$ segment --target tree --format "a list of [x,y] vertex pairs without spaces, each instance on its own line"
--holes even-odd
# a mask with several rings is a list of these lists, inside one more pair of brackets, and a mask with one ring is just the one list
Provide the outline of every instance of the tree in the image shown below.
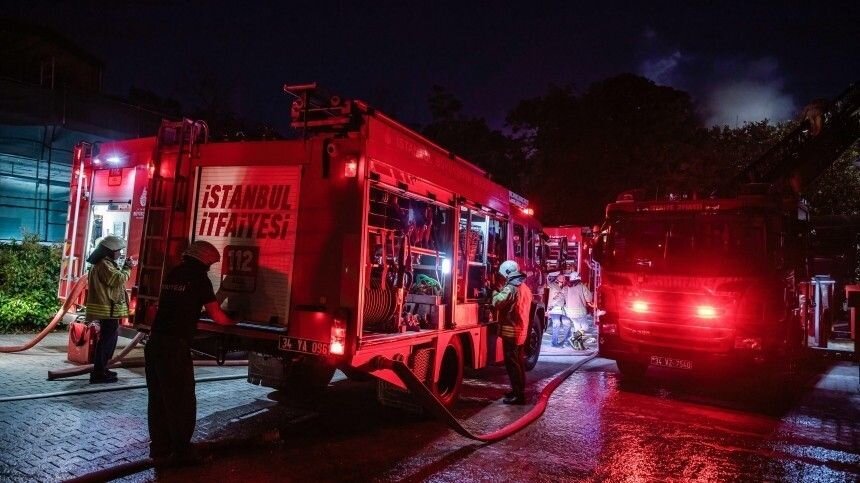
[[573,186],[571,177],[564,174],[574,174],[573,167],[577,162],[575,154],[581,126],[578,100],[574,94],[572,86],[557,86],[551,85],[545,95],[521,101],[509,112],[506,121],[519,152],[523,190],[537,210],[537,214],[544,223],[553,224],[573,223],[573,219],[568,209],[572,198],[570,191]]
[[509,138],[497,130],[491,130],[483,118],[469,117],[462,113],[462,103],[452,94],[442,87],[434,85],[428,100],[431,113],[431,122],[421,130],[424,135],[453,153],[477,165],[493,175],[495,181],[516,190],[519,188],[519,166],[516,161],[517,155],[516,144]]
[[548,224],[572,223],[583,224],[597,223],[602,216],[605,205],[625,189],[644,188],[653,193],[663,193],[677,188],[671,183],[679,178],[675,175],[685,162],[695,158],[696,146],[701,140],[702,134],[692,101],[686,93],[667,87],[659,86],[646,79],[628,73],[592,84],[580,98],[575,96],[571,87],[551,87],[545,96],[520,102],[510,113],[507,119],[516,139],[521,143],[526,162],[534,174],[530,176],[526,194],[537,201],[542,221]]
[[860,215],[860,168],[854,164],[860,157],[860,146],[855,146],[848,150],[827,170],[811,185],[809,192],[810,201],[814,214],[823,215],[832,215],[853,216]]
[[234,110],[231,99],[235,90],[235,83],[224,79],[219,73],[212,69],[204,66],[199,66],[184,80],[184,90],[191,103],[190,115],[194,118],[204,120],[208,125],[210,139],[216,141],[232,141],[282,139],[282,137],[273,127],[265,123],[251,121],[243,117]]

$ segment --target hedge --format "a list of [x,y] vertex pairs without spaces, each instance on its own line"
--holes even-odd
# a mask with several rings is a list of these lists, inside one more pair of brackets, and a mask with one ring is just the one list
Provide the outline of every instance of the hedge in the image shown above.
[[39,243],[37,235],[25,234],[22,241],[0,244],[0,332],[31,332],[40,330],[48,324],[60,305],[57,294],[61,255],[59,246],[44,246]]

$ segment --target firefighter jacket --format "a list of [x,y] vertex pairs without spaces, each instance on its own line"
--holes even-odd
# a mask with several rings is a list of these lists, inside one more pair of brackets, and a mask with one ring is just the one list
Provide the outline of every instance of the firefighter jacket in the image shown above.
[[108,256],[100,260],[90,269],[88,277],[88,288],[86,300],[86,321],[105,319],[124,318],[129,316],[129,308],[125,285],[130,276],[131,269],[127,266],[119,267],[115,261]]
[[587,316],[587,307],[592,302],[593,298],[592,294],[585,284],[579,283],[568,288],[567,286],[566,297],[565,311],[567,316],[572,319],[575,318]]
[[547,313],[551,315],[567,315],[565,311],[568,286],[560,286],[556,283],[549,284],[549,309]]
[[507,280],[505,287],[493,295],[492,302],[493,307],[497,309],[500,320],[500,335],[504,338],[515,339],[517,345],[523,345],[527,337],[532,298],[532,292],[524,282],[526,277],[521,273],[513,273]]

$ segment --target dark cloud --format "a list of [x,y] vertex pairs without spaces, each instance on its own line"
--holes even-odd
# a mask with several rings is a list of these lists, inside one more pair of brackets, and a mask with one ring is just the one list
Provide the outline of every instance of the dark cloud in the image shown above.
[[792,119],[797,109],[797,103],[792,95],[786,91],[786,77],[776,56],[765,56],[757,58],[750,58],[739,52],[733,56],[726,54],[717,56],[701,53],[692,54],[678,46],[668,45],[653,28],[646,28],[643,34],[643,57],[638,66],[638,73],[659,84],[670,86],[690,92],[697,101],[703,121],[708,125],[723,125],[736,126],[765,119],[780,122]]

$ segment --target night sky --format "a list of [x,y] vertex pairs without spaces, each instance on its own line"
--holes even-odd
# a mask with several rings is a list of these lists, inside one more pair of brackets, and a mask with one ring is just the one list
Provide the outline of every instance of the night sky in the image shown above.
[[701,107],[701,117],[709,123],[731,124],[764,118],[784,121],[814,97],[833,97],[860,77],[860,2],[722,2],[712,7],[688,6],[702,2],[472,2],[319,1],[315,2],[97,1],[2,1],[11,17],[55,29],[105,62],[105,92],[125,96],[132,85],[191,104],[190,86],[202,78],[216,78],[230,93],[231,108],[242,116],[282,127],[287,124],[289,101],[281,92],[281,84],[317,81],[335,94],[366,99],[408,123],[428,122],[427,97],[433,84],[444,86],[462,100],[467,114],[485,117],[493,127],[503,128],[505,115],[520,99],[541,95],[550,84],[571,85],[580,93],[593,81],[630,71],[691,93]]

